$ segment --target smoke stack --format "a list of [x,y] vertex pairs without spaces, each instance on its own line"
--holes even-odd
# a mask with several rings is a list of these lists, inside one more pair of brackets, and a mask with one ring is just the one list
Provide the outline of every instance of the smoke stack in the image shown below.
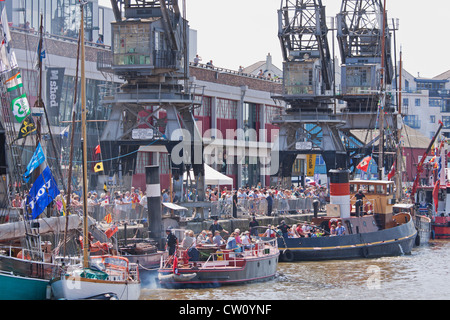
[[351,208],[350,205],[350,185],[349,180],[350,172],[347,170],[336,169],[338,170],[329,170],[330,180],[330,203],[332,204],[339,205],[340,209],[340,218],[346,218],[350,217]]
[[160,181],[159,166],[145,166],[146,174],[146,194],[147,198],[148,214],[150,237],[158,241],[160,249],[162,248],[163,244],[162,222],[161,207],[161,194]]

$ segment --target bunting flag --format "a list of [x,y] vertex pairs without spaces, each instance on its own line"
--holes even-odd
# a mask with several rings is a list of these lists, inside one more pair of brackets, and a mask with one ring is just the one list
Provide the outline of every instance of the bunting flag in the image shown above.
[[104,170],[102,162],[98,162],[100,163],[96,163],[94,167],[94,171],[96,172],[99,172]]
[[0,72],[6,72],[18,67],[17,60],[14,52],[10,47],[11,38],[8,21],[6,12],[6,8],[4,7],[1,14],[0,20],[1,26],[0,51]]
[[21,139],[29,135],[29,134],[36,133],[37,128],[31,115],[29,115],[23,120],[22,125],[19,131],[18,139]]
[[372,157],[371,156],[367,156],[357,165],[357,169],[359,169],[365,172],[367,172],[369,167],[370,162],[372,159]]
[[7,89],[7,92],[10,92],[16,90],[21,87],[23,87],[22,78],[20,72],[17,72],[16,74],[7,80],[4,83]]
[[112,221],[112,217],[110,212],[109,214],[107,214],[104,218],[104,219],[109,225]]
[[16,119],[19,123],[22,123],[25,118],[31,113],[30,108],[26,94],[24,94],[12,100],[11,104],[11,108],[14,115]]
[[41,175],[37,178],[29,192],[29,194],[27,197],[27,207],[30,209],[28,219],[34,219],[38,218],[40,214],[44,211],[47,206],[53,202],[53,201],[60,192],[56,182],[49,168],[50,167],[46,167]]
[[44,162],[45,158],[45,156],[42,148],[40,143],[38,143],[38,145],[28,165],[27,164],[27,169],[23,176],[25,182],[29,182],[32,172],[37,168]]
[[394,162],[391,168],[391,170],[388,174],[388,180],[391,180],[393,176],[394,178],[396,171],[396,162]]
[[103,191],[104,189],[105,193],[108,191],[106,182],[104,182]]
[[94,150],[95,152],[95,154],[100,154],[101,152],[100,145],[97,145]]

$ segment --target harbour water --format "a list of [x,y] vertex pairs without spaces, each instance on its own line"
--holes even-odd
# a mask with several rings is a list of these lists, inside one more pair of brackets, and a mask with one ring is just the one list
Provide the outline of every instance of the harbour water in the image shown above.
[[335,261],[285,263],[279,264],[276,278],[269,281],[237,286],[229,286],[214,288],[190,289],[164,289],[157,286],[154,277],[156,273],[144,275],[141,296],[141,300],[225,300],[232,299],[236,301],[243,300],[401,300],[446,300],[450,298],[450,273],[448,267],[450,263],[450,242],[446,241],[433,240],[430,244],[415,248],[410,255],[372,259],[366,259]]

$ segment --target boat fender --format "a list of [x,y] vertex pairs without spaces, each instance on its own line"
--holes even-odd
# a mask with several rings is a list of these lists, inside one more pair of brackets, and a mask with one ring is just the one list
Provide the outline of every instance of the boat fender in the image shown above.
[[368,258],[369,254],[369,251],[367,247],[365,246],[360,250],[362,250],[362,254],[364,258]]
[[420,235],[417,229],[417,234],[415,240],[415,244],[416,246],[420,246],[421,238],[420,240]]
[[292,262],[294,260],[294,256],[291,250],[287,249],[284,249],[282,253],[282,257],[283,261],[288,262]]
[[435,232],[433,229],[431,232],[431,239],[434,240],[435,240]]

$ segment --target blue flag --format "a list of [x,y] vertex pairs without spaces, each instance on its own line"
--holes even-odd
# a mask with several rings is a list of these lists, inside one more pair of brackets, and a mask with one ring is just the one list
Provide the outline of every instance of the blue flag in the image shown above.
[[29,182],[31,174],[31,173],[43,163],[45,159],[45,156],[42,148],[40,143],[38,143],[38,145],[27,167],[27,169],[23,176],[23,178],[25,182]]
[[27,204],[31,212],[28,212],[28,219],[36,219],[45,209],[56,197],[59,193],[59,189],[55,180],[49,168],[50,167],[46,167],[41,175],[37,178],[32,187],[27,198]]

